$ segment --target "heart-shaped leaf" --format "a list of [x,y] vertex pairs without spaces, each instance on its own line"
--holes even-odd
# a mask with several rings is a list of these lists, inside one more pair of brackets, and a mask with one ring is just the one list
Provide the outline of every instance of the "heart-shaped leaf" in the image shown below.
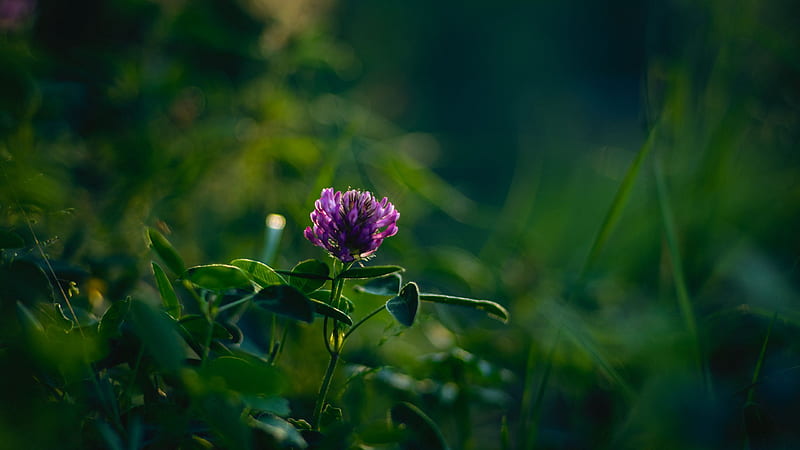
[[295,287],[288,285],[274,285],[266,287],[257,293],[253,299],[255,304],[271,312],[309,323],[313,321],[313,316],[315,308],[310,299]]
[[505,323],[509,321],[509,316],[508,312],[504,307],[497,303],[492,301],[467,298],[436,294],[430,294],[424,293],[419,296],[420,300],[437,303],[454,305],[467,307],[480,310],[485,312],[491,316]]
[[269,266],[261,262],[248,259],[237,259],[230,262],[230,264],[239,268],[245,272],[252,280],[262,287],[278,284],[286,284],[286,280],[273,269]]
[[419,294],[417,285],[411,281],[403,287],[398,295],[388,300],[386,304],[387,311],[399,322],[405,326],[409,327],[413,324],[419,308]]
[[191,282],[202,288],[213,291],[219,291],[248,286],[252,283],[246,274],[239,268],[235,266],[222,264],[211,264],[191,267],[183,274],[182,278]]

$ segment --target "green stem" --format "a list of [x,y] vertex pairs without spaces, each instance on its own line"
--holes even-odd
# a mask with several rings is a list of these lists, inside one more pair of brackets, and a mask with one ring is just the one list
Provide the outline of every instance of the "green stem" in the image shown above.
[[[312,424],[317,432],[320,428],[320,420],[322,412],[339,357],[341,351],[344,343],[344,337],[340,338],[339,326],[337,321],[334,321],[333,333],[330,337],[327,332],[327,317],[324,323],[323,331],[326,348],[330,355],[330,360],[319,391],[312,419]],[[344,285],[345,279],[339,277],[340,274],[352,266],[353,263],[342,263],[341,268],[338,268],[338,261],[334,261],[334,271],[336,274],[333,279],[331,289],[331,293],[329,304],[334,307],[339,308],[339,304]]]
[[347,331],[343,337],[342,342],[343,342],[361,325],[367,320],[380,312],[385,309],[386,306],[385,303],[379,307],[360,320],[356,323]]
[[312,422],[315,430],[319,431],[320,427],[320,422],[322,411],[324,407],[326,398],[328,393],[333,376],[339,357],[339,353],[335,351],[331,353],[331,357],[319,391],[318,396],[313,415]]
[[217,310],[217,313],[220,313],[228,309],[235,307],[252,299],[256,294],[254,293],[249,295],[248,295],[238,300],[231,302],[219,307]]

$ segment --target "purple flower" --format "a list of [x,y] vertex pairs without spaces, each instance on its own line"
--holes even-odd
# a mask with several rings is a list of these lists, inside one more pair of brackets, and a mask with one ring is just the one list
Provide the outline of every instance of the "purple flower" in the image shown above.
[[343,193],[339,191],[334,192],[333,188],[322,189],[321,196],[315,203],[315,209],[309,214],[313,225],[305,229],[304,236],[315,245],[324,248],[333,256],[345,263],[367,258],[373,254],[387,237],[395,235],[398,230],[396,223],[400,215],[385,196],[380,202],[368,191],[350,190]]

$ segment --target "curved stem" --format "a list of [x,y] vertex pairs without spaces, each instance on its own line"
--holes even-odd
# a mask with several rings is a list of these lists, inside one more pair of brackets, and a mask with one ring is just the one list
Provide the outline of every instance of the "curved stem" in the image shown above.
[[366,321],[380,312],[387,307],[386,306],[385,303],[361,319],[356,323],[347,331],[343,337],[342,341],[344,342],[354,331]]

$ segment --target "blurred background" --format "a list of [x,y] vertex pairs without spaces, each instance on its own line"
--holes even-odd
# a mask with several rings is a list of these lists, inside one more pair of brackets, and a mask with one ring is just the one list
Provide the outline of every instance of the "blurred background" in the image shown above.
[[[33,253],[33,229],[50,257],[76,278],[83,293],[100,303],[154,290],[143,227],[155,226],[165,232],[190,265],[260,257],[266,214],[279,213],[288,219],[275,268],[288,269],[298,260],[325,256],[301,236],[322,187],[365,189],[390,198],[401,213],[399,234],[385,242],[373,263],[402,265],[423,290],[496,300],[510,310],[507,326],[473,312],[423,305],[421,322],[404,331],[387,316],[366,327],[346,351],[334,394],[349,421],[358,424],[381,418],[389,402],[404,398],[429,413],[453,448],[625,448],[789,448],[798,444],[800,237],[800,6],[787,0],[630,1],[362,2],[347,0],[80,0],[0,0],[0,227],[23,236]],[[283,367],[296,381],[287,393],[298,416],[308,415],[326,362],[316,326],[296,327],[293,338],[311,353],[286,352]]]

